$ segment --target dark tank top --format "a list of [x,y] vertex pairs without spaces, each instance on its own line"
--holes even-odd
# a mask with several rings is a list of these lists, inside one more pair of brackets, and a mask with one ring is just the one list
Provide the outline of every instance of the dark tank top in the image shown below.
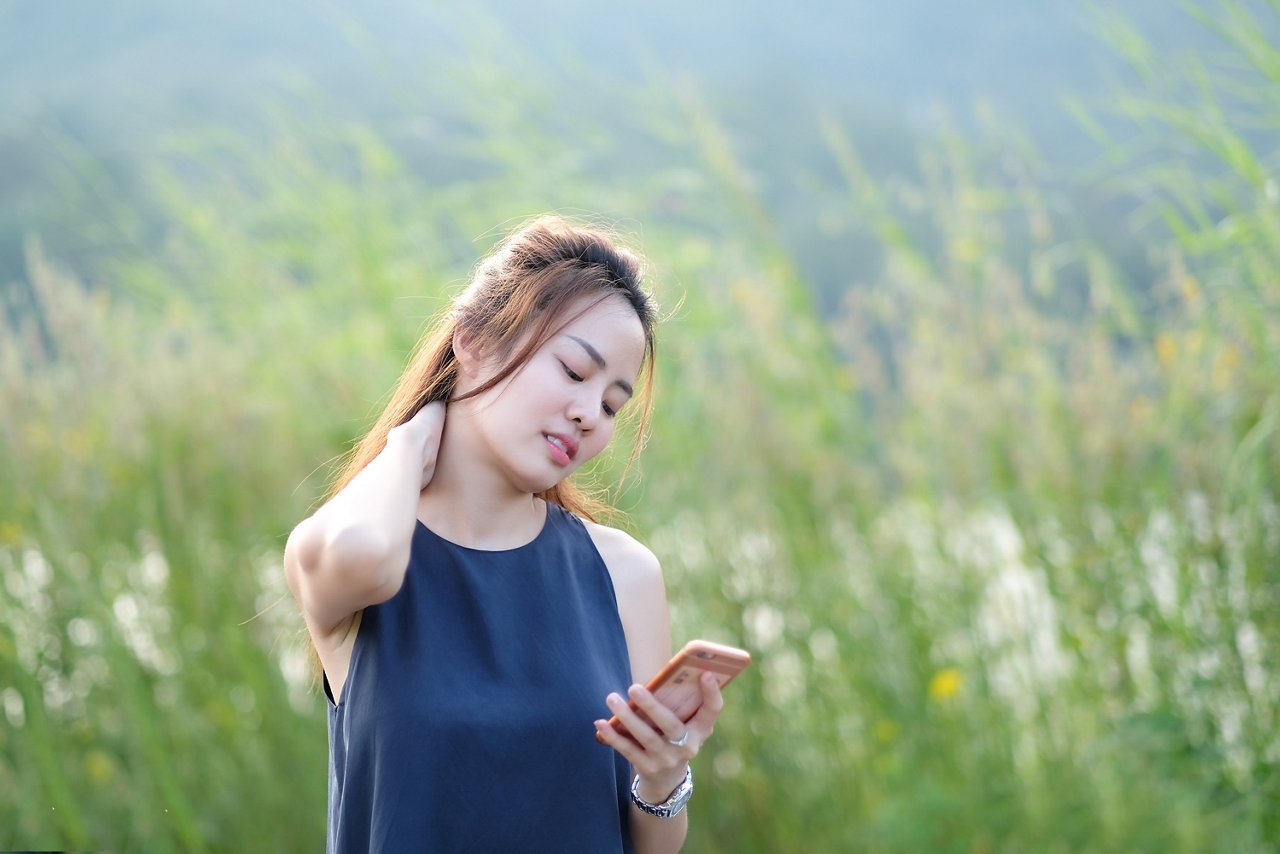
[[593,721],[608,715],[603,698],[613,690],[624,694],[631,681],[629,659],[610,575],[581,520],[556,505],[548,503],[545,525],[532,543],[507,551],[480,551],[449,543],[418,522],[403,588],[387,602],[364,609],[340,705],[329,704],[330,753],[328,843],[329,852],[631,852],[628,828],[629,766],[624,758],[595,740]]

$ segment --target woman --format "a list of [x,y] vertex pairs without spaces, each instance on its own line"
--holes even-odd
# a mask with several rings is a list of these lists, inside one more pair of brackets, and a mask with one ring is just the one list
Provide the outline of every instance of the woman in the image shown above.
[[[672,654],[661,569],[651,552],[625,533],[591,521],[600,508],[567,478],[609,444],[620,411],[647,403],[653,363],[654,308],[641,284],[638,260],[598,232],[546,217],[516,232],[479,266],[471,284],[413,357],[382,417],[359,444],[329,500],[291,532],[284,568],[322,665],[329,704],[329,851],[676,851],[684,841],[692,780],[688,764],[710,733],[723,701],[713,678],[702,684],[703,707],[687,726],[636,683],[649,679]],[[636,740],[621,736],[603,720],[616,714]],[[649,715],[652,726],[628,709],[624,693]],[[642,373],[641,401],[631,402]]]

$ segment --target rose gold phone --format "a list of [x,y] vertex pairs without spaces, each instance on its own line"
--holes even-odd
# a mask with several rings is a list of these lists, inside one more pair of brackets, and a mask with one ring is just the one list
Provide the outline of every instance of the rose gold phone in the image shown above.
[[[750,664],[750,654],[744,650],[703,640],[693,640],[677,653],[646,686],[659,702],[673,710],[680,720],[686,722],[696,714],[701,704],[701,691],[699,680],[703,672],[713,672],[721,689]],[[631,736],[615,715],[609,722],[620,734]],[[643,720],[652,724],[648,716],[631,701],[628,706]],[[597,732],[597,739],[603,741]]]

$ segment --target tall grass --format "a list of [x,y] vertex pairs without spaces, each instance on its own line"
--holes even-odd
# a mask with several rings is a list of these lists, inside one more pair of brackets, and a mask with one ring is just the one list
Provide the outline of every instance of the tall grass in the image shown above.
[[[1068,200],[993,120],[980,134],[947,134],[922,148],[915,176],[871,176],[839,121],[814,122],[843,181],[843,209],[874,232],[880,261],[852,282],[838,317],[822,317],[715,112],[692,93],[678,104],[632,92],[664,168],[631,185],[562,159],[550,137],[513,146],[510,134],[537,123],[537,85],[503,110],[470,117],[503,179],[432,184],[371,128],[345,125],[322,139],[282,119],[266,148],[184,139],[151,177],[171,223],[162,253],[119,256],[103,284],[77,282],[31,242],[28,280],[36,305],[7,305],[0,345],[0,711],[0,847],[314,850],[322,839],[325,803],[324,701],[309,685],[296,611],[280,580],[282,538],[323,490],[325,467],[368,422],[420,330],[504,225],[547,206],[600,209],[638,233],[671,316],[662,332],[657,417],[642,474],[619,499],[666,566],[677,642],[697,635],[744,644],[756,654],[700,759],[690,851],[865,850],[1267,850],[1277,845],[1277,576],[1280,554],[1277,359],[1280,342],[1278,151],[1248,141],[1280,123],[1273,87],[1275,18],[1231,2],[1218,4],[1226,59],[1186,78],[1155,64],[1114,101],[1127,119],[1124,140],[1099,139],[1100,155],[1130,146],[1144,155],[1105,166],[1117,193],[1141,196],[1132,230],[1161,274],[1142,282],[1088,238]],[[604,134],[586,148],[603,163],[614,145]],[[1134,62],[1158,63],[1130,32]],[[625,454],[596,467],[608,479]]]

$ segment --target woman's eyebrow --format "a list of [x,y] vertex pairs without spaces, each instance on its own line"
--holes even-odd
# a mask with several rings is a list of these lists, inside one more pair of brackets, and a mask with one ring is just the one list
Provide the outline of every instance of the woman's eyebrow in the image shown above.
[[582,338],[572,335],[566,335],[572,340],[579,344],[587,353],[590,358],[596,363],[599,368],[603,369],[607,369],[607,362],[595,347]]
[[[570,334],[566,336],[580,345],[596,365],[602,370],[607,369],[607,362],[595,347],[587,341],[577,336]],[[626,392],[629,396],[633,396],[633,388],[631,384],[623,380],[619,379],[613,382]]]

